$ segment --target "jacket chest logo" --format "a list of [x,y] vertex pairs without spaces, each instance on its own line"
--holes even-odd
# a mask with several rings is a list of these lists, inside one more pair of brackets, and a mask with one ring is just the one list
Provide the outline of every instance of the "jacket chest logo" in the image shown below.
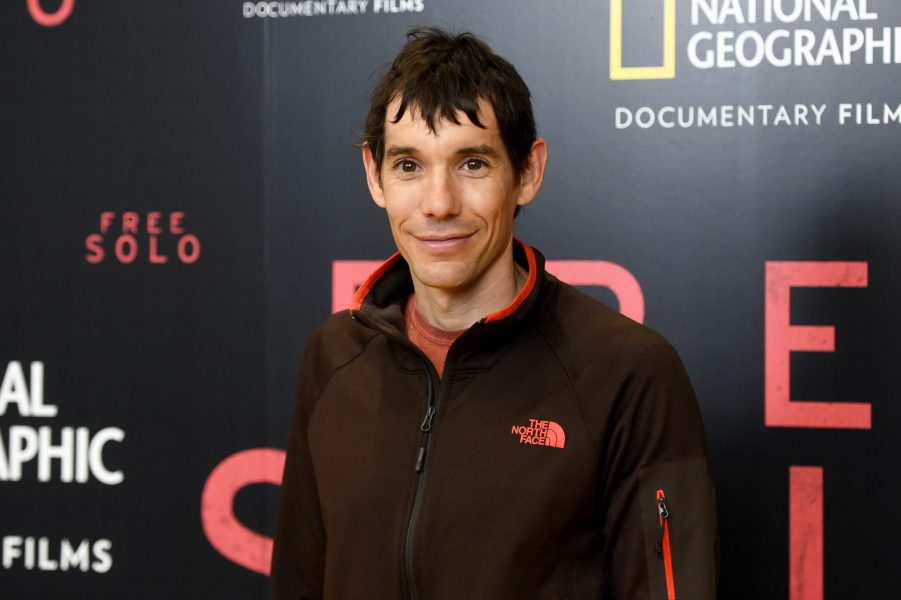
[[559,448],[564,448],[565,442],[565,433],[563,428],[557,423],[553,421],[533,419],[529,419],[528,425],[513,425],[511,433],[519,437],[519,442],[523,444],[547,446]]

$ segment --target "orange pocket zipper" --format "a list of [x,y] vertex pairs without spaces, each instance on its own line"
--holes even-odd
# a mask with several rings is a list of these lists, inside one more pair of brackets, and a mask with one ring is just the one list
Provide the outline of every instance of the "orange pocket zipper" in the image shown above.
[[666,498],[664,490],[660,489],[656,491],[656,498],[659,516],[659,535],[656,546],[656,553],[663,559],[667,592],[667,600],[676,600],[669,530],[669,524],[670,512],[666,502]]

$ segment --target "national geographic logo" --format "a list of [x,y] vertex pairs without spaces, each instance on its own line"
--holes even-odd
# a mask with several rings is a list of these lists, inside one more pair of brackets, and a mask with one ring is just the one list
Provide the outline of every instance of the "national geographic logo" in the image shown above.
[[674,79],[676,75],[676,55],[682,50],[689,67],[701,70],[752,68],[764,65],[778,68],[832,65],[901,64],[901,26],[882,26],[854,27],[854,23],[869,22],[876,26],[880,20],[874,0],[689,0],[691,34],[684,46],[677,44],[676,0],[652,0],[662,8],[662,29],[652,35],[662,35],[663,49],[660,64],[644,66],[623,66],[623,0],[610,0],[610,80]]
[[676,31],[676,0],[663,0],[663,50],[662,65],[656,66],[624,67],[622,58],[623,0],[610,0],[610,79],[615,80],[667,79],[675,79]]

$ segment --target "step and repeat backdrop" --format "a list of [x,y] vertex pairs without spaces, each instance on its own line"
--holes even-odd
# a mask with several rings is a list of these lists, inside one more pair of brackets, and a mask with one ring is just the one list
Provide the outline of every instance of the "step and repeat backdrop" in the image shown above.
[[0,5],[0,38],[5,58],[0,98],[3,220],[0,364],[0,598],[265,598],[276,502],[298,367],[306,340],[320,321],[343,306],[374,263],[394,252],[386,217],[369,199],[356,143],[367,108],[367,94],[414,24],[431,24],[478,33],[518,68],[532,90],[540,134],[549,141],[550,159],[544,190],[517,218],[517,236],[544,252],[553,273],[666,335],[679,350],[693,379],[706,423],[717,490],[722,555],[720,596],[729,599],[839,600],[895,598],[901,462],[896,432],[901,425],[901,316],[901,4],[893,0],[359,0],[135,2],[8,0]]

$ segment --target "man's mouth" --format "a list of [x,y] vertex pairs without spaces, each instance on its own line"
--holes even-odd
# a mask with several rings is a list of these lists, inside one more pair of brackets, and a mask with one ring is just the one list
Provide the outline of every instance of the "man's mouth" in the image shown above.
[[414,236],[417,240],[421,242],[426,246],[433,249],[450,249],[463,244],[474,234],[470,233],[455,233],[453,234],[427,234]]

